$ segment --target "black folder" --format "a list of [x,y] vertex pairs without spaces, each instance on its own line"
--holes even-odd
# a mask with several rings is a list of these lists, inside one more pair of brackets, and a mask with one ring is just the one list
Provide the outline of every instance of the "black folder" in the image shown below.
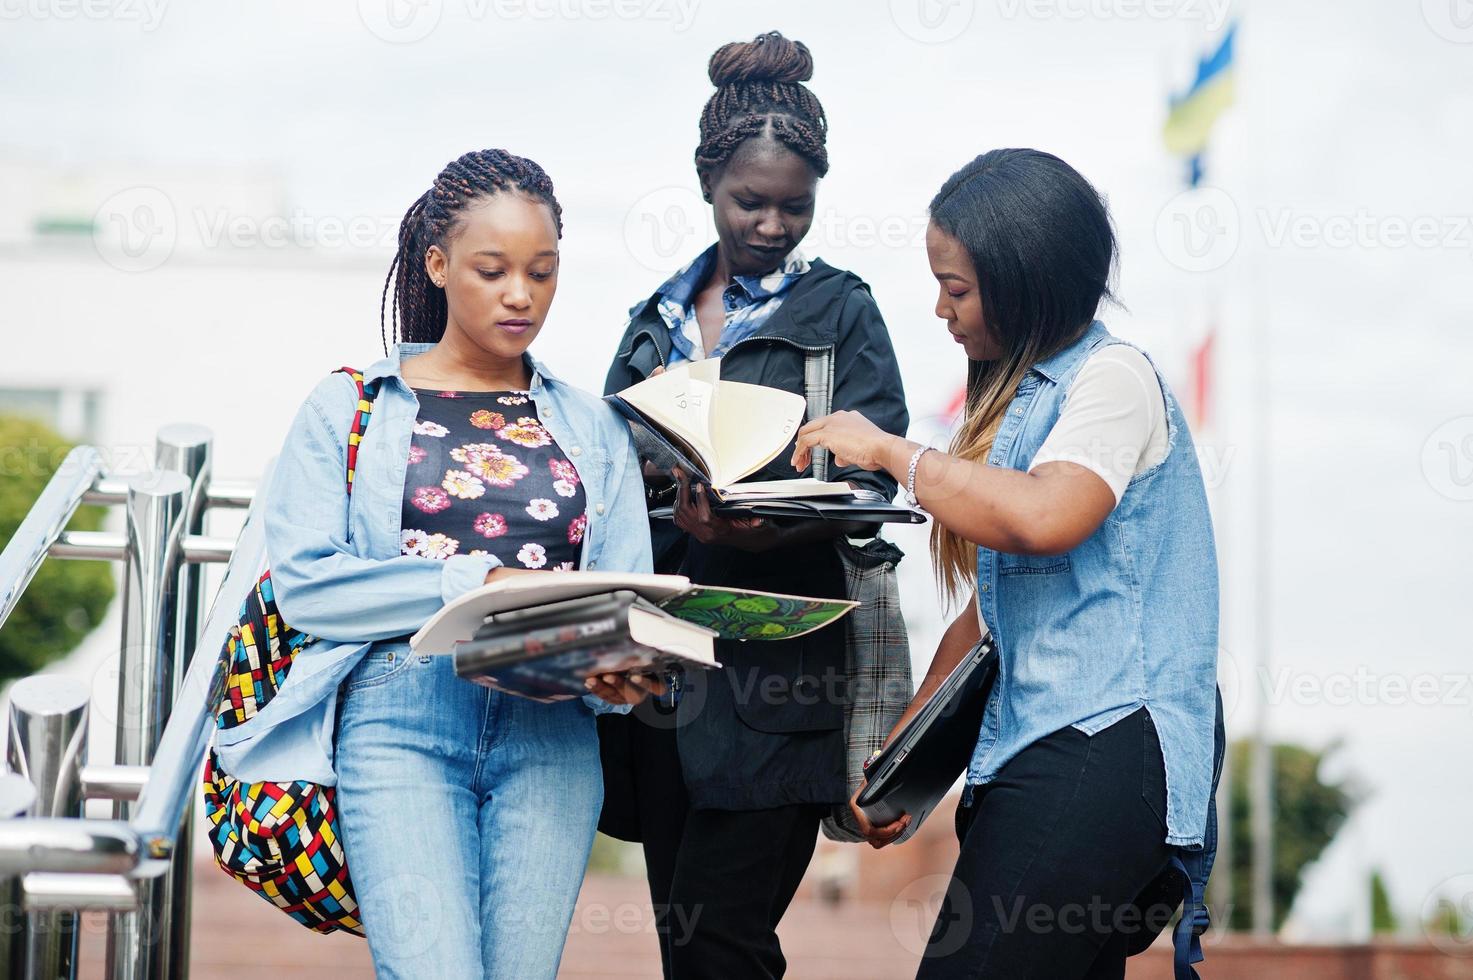
[[[729,518],[756,516],[778,518],[835,520],[865,523],[924,523],[927,517],[918,510],[902,505],[889,503],[874,494],[875,499],[846,495],[735,501],[714,504],[713,513]],[[669,520],[673,518],[673,507],[665,506],[649,511],[652,518]]]
[[997,656],[990,632],[966,654],[922,708],[891,741],[867,770],[865,786],[856,802],[874,826],[890,824],[908,812],[913,818],[907,837],[941,801],[968,764],[977,741],[986,704],[997,674]]

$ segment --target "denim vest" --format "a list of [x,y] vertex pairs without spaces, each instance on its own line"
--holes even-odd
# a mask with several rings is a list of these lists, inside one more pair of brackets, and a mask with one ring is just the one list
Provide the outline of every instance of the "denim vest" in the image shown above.
[[[375,644],[409,653],[408,637],[445,604],[482,585],[486,573],[501,563],[493,556],[454,555],[444,560],[400,554],[401,515],[412,427],[418,414],[418,398],[400,374],[401,359],[429,350],[433,345],[404,343],[364,371],[365,381],[380,383],[370,420],[358,450],[353,493],[345,489],[346,444],[358,397],[352,381],[341,373],[323,379],[298,411],[264,493],[261,516],[276,600],[284,621],[316,638],[298,654],[276,697],[244,724],[216,732],[216,747],[224,770],[245,782],[303,780],[334,786],[333,741],[338,686]],[[528,355],[530,394],[542,423],[571,461],[587,494],[588,522],[580,557],[580,569],[631,572],[652,571],[643,477],[628,425],[603,400],[561,382]],[[626,711],[589,695],[584,700],[595,712]]]
[[[1169,448],[1165,460],[1132,477],[1120,502],[1091,537],[1068,553],[1050,556],[1016,555],[978,548],[977,595],[981,613],[999,647],[999,671],[967,775],[968,785],[990,782],[1010,759],[1042,737],[1069,725],[1091,736],[1145,705],[1158,729],[1167,783],[1166,843],[1189,848],[1203,845],[1213,773],[1219,602],[1215,546],[1203,479],[1183,414],[1163,379]],[[1097,320],[1075,344],[1034,366],[1016,392],[994,442],[988,463],[1025,472],[1059,417],[1074,378],[1092,353],[1119,341]]]

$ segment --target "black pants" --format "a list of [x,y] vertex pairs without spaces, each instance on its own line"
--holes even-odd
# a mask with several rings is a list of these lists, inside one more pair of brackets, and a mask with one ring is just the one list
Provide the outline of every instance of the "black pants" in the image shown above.
[[1069,727],[1042,738],[1007,763],[996,780],[975,790],[970,807],[957,807],[957,829],[962,849],[917,977],[921,980],[990,978],[1062,980],[1124,978],[1127,943],[1144,928],[1160,929],[1172,908],[1139,908],[1134,901],[1167,865],[1171,849],[1164,843],[1166,795],[1163,764],[1155,726],[1144,708],[1091,737]]
[[745,811],[689,809],[672,730],[641,726],[641,763],[645,768],[638,800],[646,865],[666,980],[760,980],[783,977],[787,965],[775,931],[804,874],[814,851],[819,824],[828,806],[804,804]]

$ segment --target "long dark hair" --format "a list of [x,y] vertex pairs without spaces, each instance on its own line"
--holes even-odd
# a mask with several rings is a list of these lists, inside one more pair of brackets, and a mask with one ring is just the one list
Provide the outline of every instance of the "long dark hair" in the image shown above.
[[[976,461],[985,460],[1013,394],[1031,367],[1075,342],[1089,326],[1102,301],[1115,299],[1110,284],[1118,259],[1116,235],[1105,201],[1084,177],[1057,156],[1031,149],[997,149],[981,155],[950,176],[930,203],[930,220],[964,247],[974,267],[986,329],[1002,350],[997,360],[969,364],[966,418],[951,446],[952,455]],[[938,577],[945,591],[954,597],[973,581],[976,564],[976,546],[938,525],[932,525],[931,546]]]
[[741,144],[752,137],[768,136],[807,160],[821,178],[829,169],[826,147],[827,120],[819,100],[802,83],[813,78],[813,59],[806,45],[774,31],[757,36],[752,42],[731,42],[718,49],[709,60],[708,74],[717,91],[708,99],[700,119],[700,142],[694,156],[698,171],[712,172],[724,165]]
[[[498,149],[471,151],[448,164],[439,174],[431,187],[410,206],[400,224],[397,252],[390,266],[381,298],[381,336],[386,354],[390,344],[398,341],[436,343],[442,338],[447,322],[446,292],[431,281],[425,268],[425,255],[432,244],[443,248],[456,230],[460,215],[475,202],[501,191],[517,191],[550,207],[560,239],[562,232],[561,208],[555,197],[551,180],[536,162]],[[389,308],[389,293],[392,285],[393,303]]]

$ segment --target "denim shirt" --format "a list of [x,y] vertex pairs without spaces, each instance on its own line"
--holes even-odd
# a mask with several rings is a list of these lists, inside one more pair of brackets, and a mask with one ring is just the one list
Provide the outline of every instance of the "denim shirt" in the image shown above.
[[[719,357],[736,344],[756,333],[783,304],[790,289],[811,268],[796,246],[771,273],[761,276],[737,275],[723,292],[724,327],[717,343],[704,357]],[[717,245],[713,244],[656,290],[657,311],[669,330],[671,339],[670,364],[693,359],[700,334],[696,311],[696,295],[709,278],[716,259]],[[631,322],[647,304],[642,300],[630,310]]]
[[[411,435],[420,403],[400,374],[401,359],[432,349],[430,344],[400,344],[364,372],[365,382],[380,381],[379,391],[357,457],[352,495],[346,492],[346,444],[358,397],[353,380],[341,372],[323,379],[299,409],[267,487],[262,518],[275,597],[284,622],[316,638],[298,654],[276,696],[256,715],[237,727],[215,732],[222,768],[244,782],[302,780],[333,786],[333,734],[339,685],[376,643],[409,653],[408,638],[445,604],[482,585],[487,573],[502,563],[493,556],[454,555],[444,560],[400,554],[401,514]],[[598,397],[564,384],[529,356],[530,394],[542,422],[574,465],[587,494],[588,522],[580,558],[581,570],[651,572],[652,565],[642,476],[628,425]],[[590,695],[584,699],[596,713],[617,709]]]
[[[1166,843],[1193,849],[1203,844],[1213,770],[1219,609],[1216,555],[1206,493],[1191,436],[1173,394],[1162,379],[1168,429],[1168,453],[1163,461],[1133,476],[1117,506],[1090,538],[1066,554],[1043,556],[1005,554],[978,548],[978,603],[999,649],[999,674],[967,774],[969,785],[990,782],[1008,761],[1032,743],[1068,725],[1092,735],[1145,706],[1158,730],[1167,784]],[[1032,367],[1009,406],[987,462],[1025,472],[1059,417],[1073,379],[1092,352],[1118,341],[1096,320],[1077,343]]]

